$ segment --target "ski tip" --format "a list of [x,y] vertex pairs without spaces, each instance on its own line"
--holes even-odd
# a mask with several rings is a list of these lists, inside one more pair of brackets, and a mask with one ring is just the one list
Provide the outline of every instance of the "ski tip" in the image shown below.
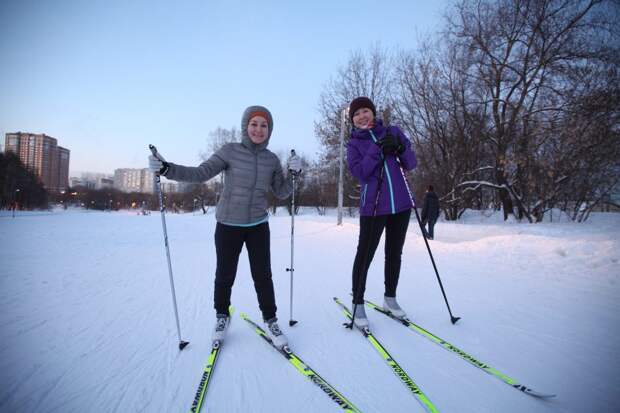
[[190,342],[184,341],[180,341],[179,344],[179,350],[183,350],[189,343]]
[[298,321],[294,320],[290,320],[289,322],[289,326],[291,327],[298,323]]
[[540,399],[546,399],[555,398],[557,394],[541,393],[540,393],[532,389],[528,388],[525,386],[517,384],[513,384],[513,387],[518,388],[516,389],[520,390],[529,395]]
[[456,317],[452,316],[451,319],[452,324],[454,325],[461,319],[460,317]]

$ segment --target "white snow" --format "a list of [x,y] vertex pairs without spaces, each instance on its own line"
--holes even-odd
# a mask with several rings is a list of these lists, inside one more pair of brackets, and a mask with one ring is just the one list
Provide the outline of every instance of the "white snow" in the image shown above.
[[[186,412],[190,408],[210,347],[210,336],[215,317],[212,302],[215,263],[213,215],[166,215],[183,339],[191,341],[187,349],[179,352],[159,213],[141,217],[132,212],[56,211],[0,215],[0,412]],[[533,224],[503,223],[498,217],[469,212],[460,223],[439,222],[431,246],[454,314],[463,318],[453,327],[414,217],[405,246],[398,300],[416,323],[534,390],[558,394],[548,402],[525,395],[381,314],[367,310],[374,333],[441,412],[620,412],[620,397],[617,388],[620,365],[620,214],[595,214],[583,225],[568,222]],[[294,351],[363,412],[421,412],[425,411],[360,333],[343,329],[344,316],[331,299],[336,295],[349,304],[351,270],[358,234],[357,218],[347,218],[339,228],[334,216],[318,216],[307,210],[296,218],[294,318],[300,323],[288,328],[289,306],[290,218],[282,211],[270,218],[272,266],[280,320]],[[261,321],[245,251],[241,256],[232,298],[236,311],[207,396],[204,412],[337,412],[341,409],[262,340],[238,316],[240,310]],[[383,253],[381,244],[370,270],[366,298],[380,303],[383,295]]]

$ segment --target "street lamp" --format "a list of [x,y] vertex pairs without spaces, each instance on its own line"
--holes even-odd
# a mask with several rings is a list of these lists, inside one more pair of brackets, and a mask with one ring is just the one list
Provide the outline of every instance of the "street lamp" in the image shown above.
[[343,193],[343,169],[344,147],[344,132],[346,125],[346,120],[348,113],[349,108],[347,107],[341,110],[340,142],[339,155],[339,171],[338,194],[338,212],[337,225],[342,225]]

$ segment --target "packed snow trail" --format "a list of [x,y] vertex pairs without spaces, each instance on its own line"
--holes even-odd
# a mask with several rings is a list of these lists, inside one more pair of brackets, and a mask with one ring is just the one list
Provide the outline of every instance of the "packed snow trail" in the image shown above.
[[[15,218],[0,214],[0,233],[4,242],[0,252],[0,412],[80,413],[85,412],[188,412],[211,349],[215,260],[213,215],[168,214],[167,222],[183,336],[192,343],[180,353],[174,317],[170,307],[170,291],[158,213],[142,217],[131,211],[108,212],[66,211],[47,213],[18,213]],[[372,310],[368,314],[372,331],[416,380],[441,412],[563,413],[620,411],[616,377],[620,360],[620,214],[594,214],[585,224],[561,223],[525,224],[503,223],[500,216],[469,213],[459,222],[438,222],[431,246],[453,308],[463,317],[455,327],[447,320],[444,303],[418,228],[411,224],[405,245],[398,294],[399,303],[417,324],[516,378],[526,379],[528,387],[558,393],[556,398],[546,401],[526,396],[497,380],[490,380],[473,367]],[[363,412],[408,412],[421,407],[356,331],[345,329],[331,297],[348,295],[359,227],[357,218],[345,218],[342,226],[336,226],[336,216],[319,216],[304,208],[295,219],[295,319],[300,322],[292,328],[283,326],[292,348]],[[231,323],[209,387],[204,412],[297,412],[339,411],[339,407],[261,341],[243,322]],[[280,322],[289,317],[290,216],[282,210],[270,218],[272,269]],[[240,259],[231,302],[257,321],[261,317],[245,251]],[[369,270],[366,297],[373,302],[383,298],[383,248],[381,244]]]

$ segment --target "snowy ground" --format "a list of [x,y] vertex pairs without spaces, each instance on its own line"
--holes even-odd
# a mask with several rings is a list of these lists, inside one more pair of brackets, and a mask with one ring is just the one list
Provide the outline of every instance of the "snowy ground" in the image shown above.
[[[183,412],[189,410],[209,349],[209,339],[214,319],[212,296],[214,265],[214,216],[168,215],[168,226],[183,338],[192,342],[183,352],[178,351],[159,212],[147,217],[128,212],[59,211],[52,213],[19,213],[15,219],[5,213],[0,220],[0,412]],[[533,389],[558,394],[555,400],[541,401],[521,393],[378,313],[368,310],[372,330],[441,412],[619,412],[620,398],[617,388],[620,365],[620,214],[597,214],[584,224],[566,223],[525,224],[505,223],[472,212],[462,223],[438,223],[432,248],[454,313],[463,318],[455,327],[451,324],[419,231],[412,221],[405,249],[399,294],[401,304],[418,324]],[[341,326],[343,315],[332,301],[333,295],[349,301],[350,273],[357,237],[357,220],[349,217],[340,228],[333,217],[320,217],[307,212],[296,219],[296,267],[294,317],[300,323],[289,329],[289,246],[290,218],[282,214],[271,218],[272,262],[280,318],[294,350],[363,412],[423,412],[422,408],[365,339]],[[234,318],[207,396],[206,412],[339,412],[340,408],[258,337],[239,317]],[[258,321],[260,317],[244,251],[233,293],[233,305]],[[381,249],[368,275],[367,298],[379,302],[383,293]]]

